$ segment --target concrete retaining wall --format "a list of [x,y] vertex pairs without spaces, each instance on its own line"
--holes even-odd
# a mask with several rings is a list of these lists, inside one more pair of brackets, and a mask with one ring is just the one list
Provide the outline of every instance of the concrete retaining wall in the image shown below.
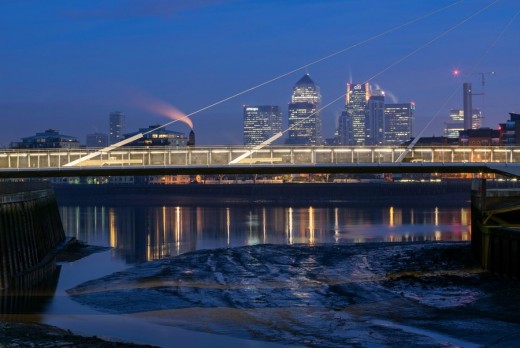
[[31,286],[39,282],[53,272],[55,268],[54,256],[53,252],[60,243],[64,242],[65,236],[61,221],[57,204],[52,189],[46,183],[0,183],[0,289],[11,287],[21,288]]

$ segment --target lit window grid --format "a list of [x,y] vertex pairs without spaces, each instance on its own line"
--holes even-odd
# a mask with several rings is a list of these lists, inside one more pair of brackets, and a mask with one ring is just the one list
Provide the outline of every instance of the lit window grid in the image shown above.
[[282,118],[278,106],[248,106],[244,108],[244,122],[243,127],[244,145],[256,145],[263,142],[282,130]]
[[403,104],[387,104],[385,107],[385,143],[390,145],[391,144],[397,145],[409,140],[412,136],[413,131],[414,113],[414,106],[410,103],[405,103]]

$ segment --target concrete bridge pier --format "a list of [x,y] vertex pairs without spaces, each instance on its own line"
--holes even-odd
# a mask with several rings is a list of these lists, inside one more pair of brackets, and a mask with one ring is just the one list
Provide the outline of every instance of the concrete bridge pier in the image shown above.
[[495,189],[489,189],[485,179],[475,180],[472,186],[471,205],[472,233],[472,249],[484,268],[496,274],[520,280],[520,189],[515,188]]

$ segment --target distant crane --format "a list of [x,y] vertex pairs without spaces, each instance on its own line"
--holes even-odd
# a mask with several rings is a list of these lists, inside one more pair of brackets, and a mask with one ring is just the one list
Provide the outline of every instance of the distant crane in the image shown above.
[[491,72],[481,72],[477,74],[480,75],[481,85],[483,89],[485,85],[485,76],[486,74],[493,75],[496,73],[493,71],[489,71]]
[[481,93],[478,93],[478,95],[482,95],[482,106],[481,123],[480,127],[483,127],[483,120],[486,116],[485,105],[485,81],[486,83],[485,76],[487,75],[491,75],[491,76],[495,75],[495,71],[490,71],[488,72],[482,72],[476,73],[480,76],[481,88],[482,88]]

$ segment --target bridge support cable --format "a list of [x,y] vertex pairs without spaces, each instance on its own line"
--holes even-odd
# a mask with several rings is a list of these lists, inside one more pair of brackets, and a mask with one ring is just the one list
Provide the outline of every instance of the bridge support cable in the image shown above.
[[[457,85],[443,104],[434,115],[426,125],[412,141],[406,148],[404,152],[399,156],[395,162],[400,163],[412,149],[420,139],[426,130],[444,109],[448,103],[453,97],[458,89]],[[486,49],[479,58],[474,65],[470,70],[471,75],[477,68],[485,57],[491,50],[496,44],[511,25],[520,14],[520,9],[513,16],[499,33],[495,39]]]
[[[409,53],[403,56],[394,62],[372,76],[365,81],[364,84],[369,82],[383,74],[430,45],[436,41],[442,38],[454,30],[480,14],[498,2],[500,0],[495,0],[449,28],[431,39]],[[234,164],[238,163],[245,158],[264,147],[270,145],[275,140],[279,138],[278,135],[267,140],[230,162],[229,164]],[[279,134],[282,135],[310,118],[346,96],[346,92],[342,94],[315,112],[302,119],[298,122],[289,127]],[[409,149],[407,148],[399,157],[395,162],[401,162],[403,159],[420,137],[416,137],[417,139]],[[421,131],[421,135],[428,126],[430,125],[440,112],[440,108],[435,117],[431,119],[427,126]],[[455,92],[454,90],[453,93],[443,106],[443,108],[453,96]]]
[[[242,95],[264,86],[300,71],[309,67],[346,52],[383,37],[391,33],[409,26],[434,15],[442,12],[465,1],[463,0],[458,0],[450,4],[396,26],[351,45],[293,69],[246,89],[220,100],[190,113],[178,119],[173,120],[148,131],[137,135],[132,141],[136,140],[146,135],[159,129],[164,128],[174,123],[193,116],[199,113],[221,104]],[[66,164],[66,167],[75,166],[89,159],[91,159],[103,153],[106,153],[126,144],[129,143],[124,140],[107,147],[101,150]]]
[[250,150],[231,161],[230,160],[229,164],[236,164],[253,154],[255,152],[270,144],[274,141],[283,136],[284,132],[279,132],[270,138],[260,144],[259,144],[255,146]]
[[97,151],[80,158],[76,160],[70,162],[64,165],[64,167],[72,167],[78,164],[98,156],[102,154],[105,154],[119,147],[132,142],[141,138],[144,136],[144,133],[140,133],[109,146]]

